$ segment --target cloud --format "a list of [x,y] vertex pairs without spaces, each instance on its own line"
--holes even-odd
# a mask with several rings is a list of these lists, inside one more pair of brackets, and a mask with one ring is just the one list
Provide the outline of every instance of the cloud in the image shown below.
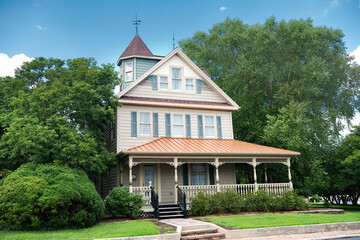
[[331,0],[330,5],[332,8],[339,7],[341,5],[341,1],[339,0]]
[[221,11],[223,11],[227,10],[227,7],[226,6],[222,6],[218,9]]
[[12,76],[12,78],[15,74],[15,69],[21,67],[21,66],[24,62],[28,62],[33,60],[33,58],[29,57],[22,53],[14,56],[10,58],[9,57],[8,55],[4,53],[0,53],[0,77],[8,76]]
[[40,30],[46,30],[46,28],[40,25],[37,25],[34,27]]
[[354,57],[355,59],[351,62],[356,62],[359,66],[360,64],[360,44],[355,50],[349,53],[349,55]]
[[324,16],[324,17],[328,15],[329,11],[329,9],[325,9],[322,15]]

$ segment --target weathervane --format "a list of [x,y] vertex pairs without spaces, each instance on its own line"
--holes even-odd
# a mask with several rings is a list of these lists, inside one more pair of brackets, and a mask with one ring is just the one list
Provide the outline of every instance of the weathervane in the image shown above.
[[133,26],[134,24],[136,29],[136,34],[138,34],[138,26],[140,25],[141,21],[142,20],[138,20],[137,17],[137,13],[134,15],[136,15],[135,18],[136,19],[131,22],[133,22]]

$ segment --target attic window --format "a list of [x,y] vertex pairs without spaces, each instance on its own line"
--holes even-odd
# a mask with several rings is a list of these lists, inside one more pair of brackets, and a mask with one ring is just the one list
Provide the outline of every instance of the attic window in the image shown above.
[[167,91],[168,87],[168,77],[165,77],[161,76],[160,79],[160,89],[166,89]]
[[195,91],[194,90],[194,79],[186,79],[186,91],[191,92]]
[[125,63],[125,82],[133,81],[133,67],[132,62],[129,62]]
[[172,68],[172,84],[173,90],[181,90],[181,69],[179,68]]

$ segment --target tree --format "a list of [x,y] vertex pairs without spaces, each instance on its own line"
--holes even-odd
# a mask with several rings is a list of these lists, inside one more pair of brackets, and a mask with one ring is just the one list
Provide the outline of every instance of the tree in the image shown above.
[[0,80],[0,95],[2,107],[0,114],[0,121],[5,130],[0,140],[0,169],[5,168],[13,170],[25,162],[44,163],[55,162],[75,168],[81,168],[90,175],[102,173],[115,164],[115,156],[106,150],[103,137],[103,131],[110,122],[114,121],[114,112],[118,104],[113,94],[113,90],[118,82],[118,78],[113,66],[108,64],[99,67],[92,58],[86,59],[82,58],[64,61],[57,59],[38,58],[33,61],[24,64],[21,69],[17,70],[14,78],[7,77]]
[[305,189],[306,182],[315,178],[319,169],[326,158],[328,150],[339,140],[342,127],[339,119],[344,119],[349,122],[353,118],[355,111],[360,109],[358,97],[360,88],[359,66],[355,64],[350,64],[351,58],[347,55],[342,31],[325,27],[314,27],[311,19],[303,20],[278,21],[273,16],[264,23],[249,26],[237,19],[233,20],[228,18],[224,22],[214,25],[208,34],[203,32],[198,32],[191,38],[180,41],[180,46],[186,54],[200,66],[206,69],[210,74],[212,78],[241,108],[233,114],[234,137],[241,140],[299,151],[303,154],[295,160],[296,171],[294,175],[295,186]]

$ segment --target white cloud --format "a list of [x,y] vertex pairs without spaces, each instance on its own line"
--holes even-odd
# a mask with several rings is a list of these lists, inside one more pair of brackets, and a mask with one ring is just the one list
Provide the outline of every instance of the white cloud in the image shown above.
[[227,10],[227,7],[226,6],[222,6],[218,9],[221,11],[223,11]]
[[341,5],[341,4],[340,0],[331,0],[330,5],[330,6],[334,8],[335,7],[337,7]]
[[37,25],[34,27],[40,30],[46,30],[46,28],[40,25]]
[[9,57],[8,55],[4,53],[0,53],[0,77],[8,76],[12,76],[13,77],[15,73],[15,69],[21,67],[21,66],[24,62],[28,62],[33,60],[33,58],[29,57],[22,53],[14,56],[10,58]]
[[324,17],[328,15],[329,11],[329,9],[325,9],[323,12],[323,14],[322,14]]
[[354,57],[355,59],[352,61],[355,62],[359,65],[360,65],[360,44],[355,50],[349,53],[349,55]]

